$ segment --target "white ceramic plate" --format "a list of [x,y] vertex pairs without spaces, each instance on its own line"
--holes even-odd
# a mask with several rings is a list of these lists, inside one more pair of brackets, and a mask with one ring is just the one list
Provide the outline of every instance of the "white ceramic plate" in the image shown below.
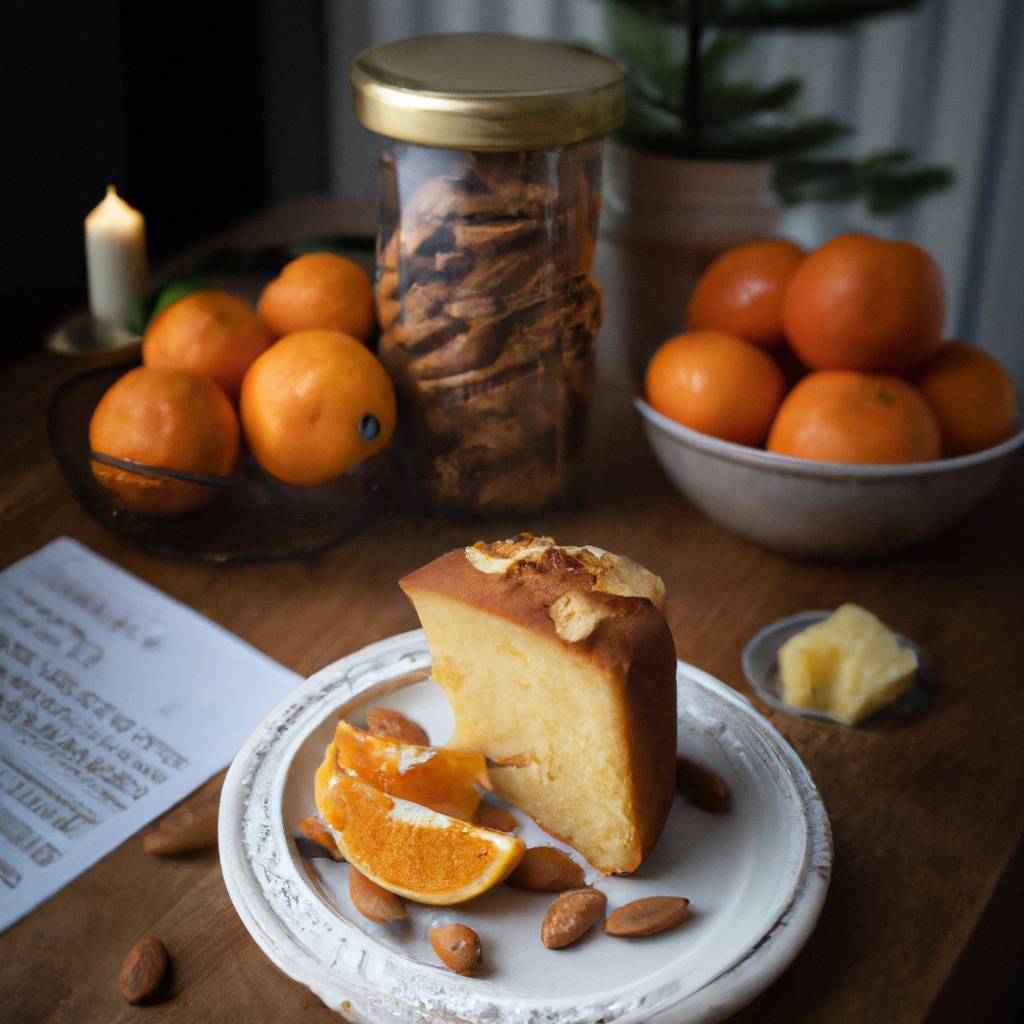
[[[387,639],[340,660],[311,677],[265,719],[237,754],[225,782],[220,806],[219,843],[224,882],[244,925],[274,963],[356,1024],[419,1024],[440,1020],[524,1024],[668,1024],[718,1021],[746,1003],[775,979],[801,948],[817,920],[832,867],[828,819],[809,774],[788,744],[741,696],[700,669],[678,663],[679,750],[721,774],[731,789],[734,805],[724,817],[705,814],[677,797],[664,834],[652,855],[633,876],[606,878],[588,871],[588,879],[608,894],[609,909],[643,896],[666,894],[689,896],[695,918],[680,928],[641,941],[611,938],[598,929],[567,950],[549,951],[539,941],[540,924],[552,896],[498,887],[467,905],[445,908],[410,905],[409,921],[379,927],[355,913],[347,897],[347,865],[301,858],[290,835],[299,820],[314,813],[313,777],[340,713],[358,723],[368,703],[397,708],[424,725],[434,743],[444,743],[452,727],[450,707],[441,688],[427,677],[431,655],[419,629]],[[486,964],[480,977],[460,978],[438,964],[426,939],[430,927],[455,920],[467,923],[481,934]],[[553,841],[525,819],[518,833],[529,845]]]

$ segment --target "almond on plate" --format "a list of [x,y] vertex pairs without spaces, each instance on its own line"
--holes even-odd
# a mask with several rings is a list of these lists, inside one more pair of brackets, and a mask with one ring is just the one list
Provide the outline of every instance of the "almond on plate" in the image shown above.
[[610,935],[620,937],[643,937],[653,935],[666,930],[684,922],[692,916],[689,906],[689,899],[670,896],[658,896],[638,899],[622,906],[609,915],[605,922],[605,932]]
[[709,769],[697,762],[680,755],[677,759],[677,771],[676,778],[678,790],[689,803],[707,812],[715,814],[724,814],[730,809],[731,795],[728,787],[722,779]]
[[597,889],[586,888],[562,893],[551,904],[544,919],[541,930],[541,936],[544,946],[550,949],[563,948],[573,943],[589,930],[595,923],[604,917],[607,901],[606,895]]
[[475,818],[476,824],[486,828],[504,832],[513,832],[519,825],[518,819],[509,810],[485,802],[480,805]]
[[353,866],[350,865],[348,887],[351,900],[356,909],[365,917],[377,923],[386,923],[396,920],[404,919],[407,915],[403,900],[398,896],[369,879]]
[[526,849],[522,859],[506,880],[507,884],[517,888],[534,891],[557,892],[584,887],[584,873],[581,866],[560,849],[552,846],[539,846]]
[[467,976],[472,974],[482,962],[482,945],[478,934],[466,925],[457,923],[435,927],[429,933],[430,944],[441,961],[452,970],[461,975]]
[[403,742],[424,746],[430,745],[427,733],[417,724],[399,712],[392,709],[373,707],[367,710],[367,731],[372,735],[388,736]]
[[344,859],[331,832],[318,817],[312,816],[300,821],[297,827],[298,833],[305,839],[314,845],[334,861],[339,862]]

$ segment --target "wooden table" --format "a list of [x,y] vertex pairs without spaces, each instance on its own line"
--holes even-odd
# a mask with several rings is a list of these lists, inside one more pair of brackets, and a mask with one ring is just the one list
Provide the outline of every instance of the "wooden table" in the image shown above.
[[[668,616],[680,658],[701,666],[749,696],[739,661],[742,646],[757,629],[780,616],[851,600],[865,605],[925,647],[941,681],[939,697],[927,717],[893,731],[849,732],[760,709],[795,747],[815,778],[831,818],[835,847],[835,875],[819,924],[791,969],[735,1020],[737,1024],[998,1021],[1006,1015],[1021,960],[1021,837],[1024,830],[1024,692],[1021,665],[1024,601],[1024,463],[1018,463],[996,496],[964,523],[934,542],[883,560],[858,564],[800,563],[762,551],[709,523],[670,488],[648,450],[625,389],[602,381],[595,391],[581,491],[570,507],[526,519],[428,521],[398,510],[382,515],[352,542],[306,561],[219,569],[165,560],[126,546],[92,522],[73,500],[49,453],[43,418],[55,383],[79,367],[67,359],[40,352],[5,370],[0,387],[4,460],[0,467],[0,565],[8,564],[66,533],[214,620],[303,675],[365,644],[418,625],[396,582],[401,575],[449,548],[526,529],[629,554],[663,575],[669,590]],[[242,927],[225,892],[215,851],[171,860],[146,855],[138,834],[0,937],[0,1016],[10,1022],[217,1021],[331,1021],[339,1018],[271,965]],[[122,1002],[115,981],[125,951],[145,934],[163,938],[175,961],[171,998],[141,1011]],[[312,233],[300,204],[233,236],[234,240],[319,233],[339,210],[321,203]]]

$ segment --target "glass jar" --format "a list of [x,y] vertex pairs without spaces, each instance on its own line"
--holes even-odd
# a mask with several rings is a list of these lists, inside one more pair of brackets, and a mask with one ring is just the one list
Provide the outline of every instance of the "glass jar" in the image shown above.
[[405,40],[363,52],[352,67],[356,113],[364,124],[391,139],[381,153],[376,291],[381,357],[393,377],[400,397],[403,441],[414,479],[424,497],[437,509],[484,512],[534,512],[564,494],[580,441],[603,302],[602,289],[590,272],[599,218],[602,137],[622,119],[625,99],[621,68],[604,57],[560,43],[500,35],[464,34]]

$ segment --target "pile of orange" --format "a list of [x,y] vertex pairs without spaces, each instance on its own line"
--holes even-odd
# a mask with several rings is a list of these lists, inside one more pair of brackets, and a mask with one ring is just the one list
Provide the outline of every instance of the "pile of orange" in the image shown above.
[[1021,411],[1012,382],[996,359],[961,341],[942,341],[946,299],[939,267],[927,252],[911,243],[845,233],[808,254],[789,240],[771,239],[736,247],[716,259],[698,281],[686,310],[689,331],[667,340],[649,362],[645,383],[647,399],[654,409],[689,428],[723,439],[795,457],[850,463],[913,463],[966,454],[999,444],[1015,432]]
[[401,897],[432,905],[449,905],[472,899],[499,883],[516,867],[526,850],[523,841],[511,835],[470,822],[481,800],[474,783],[487,781],[483,754],[407,743],[389,736],[373,735],[341,720],[315,778],[316,806],[346,860],[372,882]]
[[[142,366],[119,378],[101,399],[91,418],[89,436],[94,476],[128,508],[149,515],[171,515],[199,508],[225,492],[222,487],[152,472],[157,471],[208,477],[229,477],[237,473],[243,438],[261,468],[288,484],[307,487],[328,482],[389,444],[397,418],[394,390],[385,369],[365,345],[375,324],[370,278],[356,263],[330,253],[311,253],[293,260],[263,291],[257,312],[242,298],[220,289],[201,289],[178,299],[154,316],[142,340]],[[139,464],[138,468],[102,461],[102,456]]]

